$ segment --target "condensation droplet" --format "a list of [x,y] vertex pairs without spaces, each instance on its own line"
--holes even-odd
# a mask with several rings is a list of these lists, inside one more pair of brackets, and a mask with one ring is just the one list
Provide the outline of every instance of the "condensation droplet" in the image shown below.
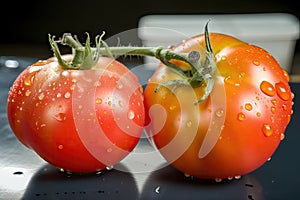
[[235,179],[240,179],[242,177],[239,175],[234,176]]
[[291,81],[290,80],[289,74],[286,70],[282,69],[282,73],[286,79],[287,82]]
[[128,118],[132,120],[133,118],[134,120],[135,115],[134,111],[130,110],[128,113]]
[[63,95],[61,93],[57,93],[56,97],[59,98]]
[[286,101],[290,99],[291,97],[291,95],[287,86],[287,85],[282,82],[279,82],[275,84],[276,91],[278,95],[281,99]]
[[283,133],[281,133],[280,138],[280,140],[284,140],[285,136],[285,134]]
[[71,94],[68,92],[67,91],[64,95],[65,98],[70,98]]
[[249,111],[251,111],[253,107],[252,106],[250,103],[246,103],[245,105],[245,109]]
[[253,60],[253,64],[257,66],[261,65],[260,64],[260,62],[255,60],[254,62]]
[[224,78],[224,82],[227,84],[233,85],[236,86],[240,86],[239,79],[238,81],[231,77],[232,76],[228,76]]
[[245,119],[245,115],[242,113],[238,113],[237,119],[240,121],[246,120]]
[[176,105],[171,105],[169,108],[170,110],[174,110],[176,107]]
[[108,153],[112,152],[112,148],[108,148],[107,151]]
[[270,101],[272,102],[271,103],[275,106],[277,105],[277,101],[278,100],[274,99]]
[[221,56],[221,60],[224,61],[228,58],[225,56]]
[[31,92],[32,91],[28,90],[25,92],[25,96],[28,96],[26,97],[30,96]]
[[66,120],[66,114],[64,113],[58,113],[54,115],[54,118],[58,121],[62,122],[62,121]]
[[186,124],[187,127],[191,127],[192,125],[192,121],[188,121]]
[[117,89],[122,89],[123,88],[123,84],[122,83],[118,83],[117,85]]
[[219,183],[222,182],[222,178],[215,178],[215,182]]
[[107,171],[108,170],[112,170],[113,169],[113,165],[109,166],[106,166]]
[[58,144],[58,149],[60,149],[60,150],[64,148],[64,146],[60,144],[59,146]]
[[107,114],[107,110],[105,110],[104,109],[103,114]]
[[218,109],[215,113],[217,117],[223,117],[225,112],[224,111],[223,109]]
[[95,100],[96,104],[101,104],[102,103],[102,99],[100,98],[96,98],[96,102]]
[[271,112],[274,114],[276,111],[276,107],[272,106],[271,108]]
[[44,93],[40,93],[38,96],[39,101],[40,100],[43,100],[45,96],[45,94]]
[[274,87],[270,82],[266,81],[262,81],[260,85],[260,88],[263,93],[269,96],[274,96],[276,92]]
[[24,84],[27,86],[31,86],[33,83],[35,78],[34,73],[33,74],[29,74],[24,80]]
[[118,101],[118,105],[122,108],[124,106],[122,101]]
[[262,128],[263,134],[268,137],[272,135],[273,134],[273,130],[271,126],[268,124],[264,124]]
[[287,109],[287,105],[286,104],[282,104],[282,110],[286,111]]

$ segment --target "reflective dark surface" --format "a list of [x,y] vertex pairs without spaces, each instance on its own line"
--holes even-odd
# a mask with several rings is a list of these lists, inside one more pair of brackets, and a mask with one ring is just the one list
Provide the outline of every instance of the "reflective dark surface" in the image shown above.
[[[106,170],[97,174],[80,175],[64,173],[45,162],[32,151],[23,146],[14,136],[8,124],[6,114],[6,101],[9,88],[19,73],[28,65],[37,60],[32,58],[8,57],[0,57],[0,199],[24,199],[28,200],[41,199],[137,199],[243,199],[254,200],[285,199],[290,200],[299,199],[300,176],[299,172],[300,166],[299,145],[300,137],[299,133],[300,127],[300,101],[298,95],[300,95],[300,83],[290,83],[295,96],[294,114],[286,132],[286,137],[281,143],[271,160],[255,171],[238,179],[224,180],[219,183],[212,181],[189,178],[168,165],[152,147],[146,138],[142,138],[134,152],[111,170]],[[145,82],[151,74],[151,70],[145,73],[137,69],[133,71]],[[148,156],[144,156],[146,152]]]

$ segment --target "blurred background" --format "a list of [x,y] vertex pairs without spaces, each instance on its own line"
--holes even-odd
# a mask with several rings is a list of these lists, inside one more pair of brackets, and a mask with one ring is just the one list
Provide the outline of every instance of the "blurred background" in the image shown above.
[[[0,15],[2,24],[0,42],[0,56],[21,56],[38,58],[40,59],[47,58],[52,55],[48,42],[48,33],[59,37],[65,32],[70,32],[76,34],[81,38],[85,38],[84,32],[89,32],[92,37],[100,34],[103,30],[107,33],[105,37],[109,37],[124,31],[137,28],[139,20],[143,16],[151,14],[231,14],[254,13],[288,13],[293,15],[300,19],[300,9],[296,5],[297,1],[293,0],[227,0],[151,0],[144,1],[131,0],[86,0],[82,1],[76,0],[28,0],[19,2],[11,1],[7,1],[5,6],[2,5]],[[298,40],[296,44],[291,73],[300,73],[300,46]],[[127,41],[133,45],[141,45],[139,40]],[[198,32],[202,32],[201,28]]]

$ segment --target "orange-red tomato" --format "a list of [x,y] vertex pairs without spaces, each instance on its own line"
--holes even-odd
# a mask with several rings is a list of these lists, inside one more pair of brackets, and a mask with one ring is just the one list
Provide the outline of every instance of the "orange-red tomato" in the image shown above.
[[[101,170],[116,164],[131,152],[138,142],[142,132],[144,123],[144,111],[142,91],[137,77],[122,64],[115,60],[105,57],[100,57],[97,63],[91,70],[64,70],[55,58],[39,61],[28,67],[18,76],[10,89],[7,106],[7,111],[9,123],[15,135],[24,145],[33,150],[45,160],[56,167],[73,172],[92,172]],[[65,60],[70,60],[71,56],[64,56]]]
[[[292,116],[293,94],[289,86],[289,75],[279,64],[270,53],[259,47],[246,43],[228,35],[216,33],[209,33],[210,40],[217,68],[213,75],[214,87],[208,98],[199,104],[193,104],[203,96],[206,85],[195,87],[180,84],[161,87],[156,91],[157,87],[161,84],[171,80],[180,80],[184,78],[173,70],[162,64],[156,70],[145,90],[145,100],[147,133],[157,148],[169,163],[182,172],[200,178],[219,179],[243,175],[249,173],[263,165],[273,154],[284,137],[285,130]],[[205,58],[205,40],[204,35],[197,35],[172,48],[175,52],[190,52],[195,49],[200,52],[201,56]],[[176,62],[183,67],[188,67],[182,63]]]

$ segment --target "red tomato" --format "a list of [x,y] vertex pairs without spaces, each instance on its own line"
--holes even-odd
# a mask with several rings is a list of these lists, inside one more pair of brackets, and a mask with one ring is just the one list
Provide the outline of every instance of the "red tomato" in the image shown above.
[[[168,85],[164,83],[176,80],[184,80],[185,78],[174,70],[162,64],[156,70],[145,90],[145,100],[147,133],[160,152],[169,163],[182,172],[195,177],[219,180],[243,175],[249,173],[263,165],[273,154],[284,137],[284,133],[292,114],[293,94],[290,89],[288,73],[280,67],[278,62],[274,59],[270,53],[259,47],[249,44],[227,35],[215,33],[209,34],[217,71],[213,74],[214,86],[209,96],[199,104],[195,104],[203,95],[206,87],[206,83],[193,87],[179,82]],[[196,50],[200,52],[202,59],[206,58],[205,51],[205,35],[197,35],[172,48],[175,52],[189,52]],[[175,62],[183,69],[187,69],[187,65],[182,62]]]
[[[9,93],[7,109],[9,123],[16,136],[23,144],[32,149],[45,160],[56,167],[73,172],[94,172],[116,164],[131,152],[138,142],[142,132],[144,123],[144,111],[142,90],[135,75],[122,64],[115,60],[101,56],[96,65],[90,70],[64,70],[55,59],[39,61],[25,69],[17,78],[13,84]],[[71,56],[64,56],[64,59],[71,59]]]

